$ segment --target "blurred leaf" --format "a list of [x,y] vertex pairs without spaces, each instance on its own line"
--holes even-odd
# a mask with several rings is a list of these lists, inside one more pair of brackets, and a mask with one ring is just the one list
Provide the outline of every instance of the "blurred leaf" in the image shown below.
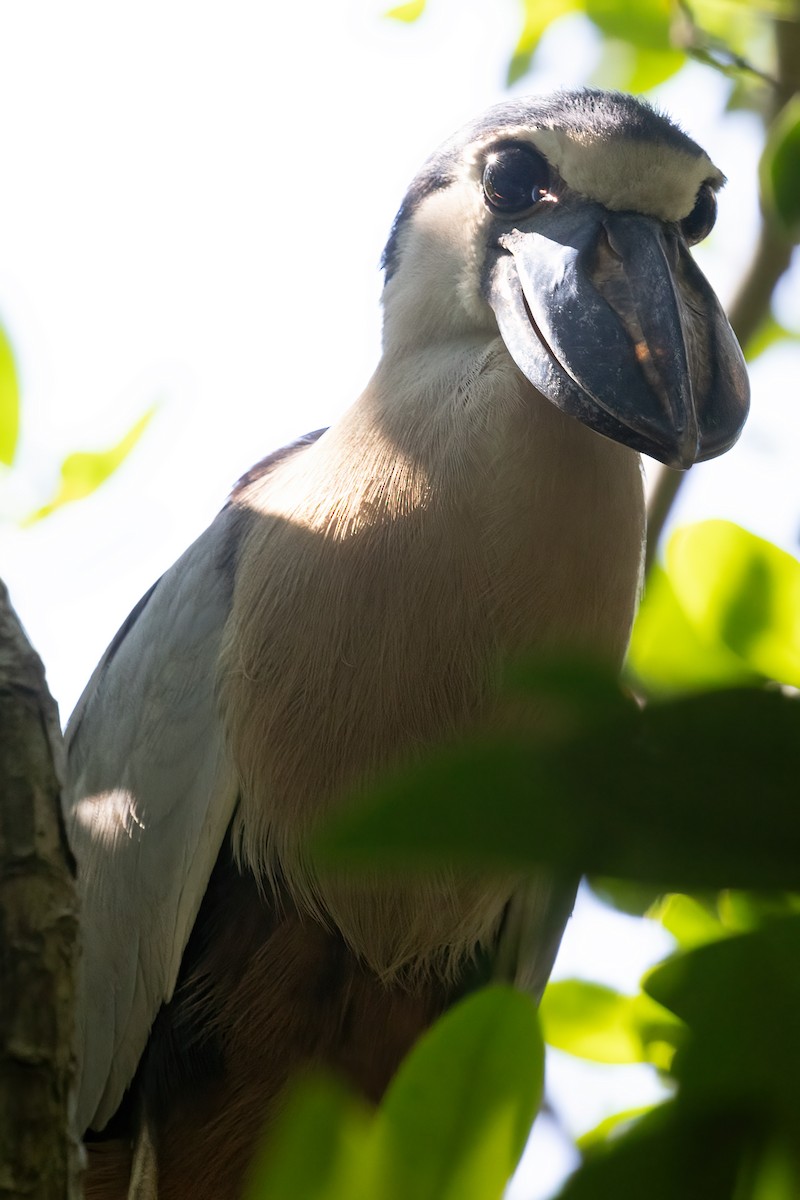
[[246,1200],[427,1200],[499,1200],[519,1161],[542,1098],[544,1051],[533,1001],[514,989],[495,986],[481,990],[456,1005],[423,1036],[403,1062],[376,1115],[339,1084],[324,1078],[308,1079],[294,1089],[252,1171]]
[[385,14],[387,18],[398,20],[407,23],[412,23],[418,19],[424,12],[426,5],[426,0],[411,0],[411,2],[393,8],[389,10]]
[[650,912],[649,916],[659,921],[676,940],[681,949],[689,949],[726,936],[729,932],[716,913],[693,897],[678,893],[666,895]]
[[631,1002],[634,997],[626,996],[609,987],[579,979],[550,982],[545,990],[539,1012],[545,1041],[557,1049],[594,1061],[608,1063],[635,1063],[644,1061],[641,1041],[632,1025]]
[[371,1141],[372,1115],[365,1106],[340,1084],[327,1078],[313,1078],[305,1081],[294,1089],[250,1172],[250,1181],[245,1193],[246,1200],[342,1200],[374,1200]]
[[12,347],[4,331],[0,326],[0,463],[11,467],[15,455],[19,433],[20,413],[20,402],[18,377]]
[[[797,18],[797,0],[726,0],[729,8],[749,9],[760,16],[767,16],[789,20]],[[705,11],[706,6],[720,8],[720,0],[700,0],[699,7],[701,11]],[[723,9],[726,4],[722,4]]]
[[762,197],[765,207],[776,219],[787,235],[796,243],[800,238],[800,96],[794,95],[775,120],[769,132],[759,168]]
[[720,919],[726,929],[732,932],[744,932],[758,928],[766,921],[800,912],[800,895],[784,892],[758,893],[726,889],[719,894],[717,903]]
[[531,69],[532,60],[541,38],[551,24],[559,18],[583,8],[583,0],[524,0],[524,19],[523,28],[513,54],[508,70],[507,85],[510,86],[527,73]]
[[771,106],[774,90],[761,80],[754,80],[750,75],[740,73],[729,78],[730,89],[724,111],[729,114],[740,112],[752,113],[758,116],[764,126],[768,125],[774,114]]
[[588,1156],[607,1144],[610,1139],[617,1137],[628,1129],[641,1117],[653,1111],[656,1105],[646,1105],[614,1113],[605,1118],[593,1128],[576,1139],[576,1145],[582,1154]]
[[[627,670],[633,673],[635,684],[653,696],[757,682],[759,675],[723,644],[714,628],[698,629],[685,610],[676,594],[673,577],[656,563],[649,572],[643,598],[634,626],[626,663]],[[708,581],[709,572],[702,572],[702,581]]]
[[548,746],[512,739],[473,739],[468,745],[445,750],[376,787],[369,805],[338,815],[315,842],[323,858],[373,866],[378,862],[414,870],[433,863],[465,863],[485,869],[519,867],[533,872],[544,863],[575,874],[591,872],[668,885],[675,891],[725,887],[800,888],[800,834],[796,796],[800,765],[800,702],[775,691],[743,689],[682,698],[596,724],[570,739]]
[[800,1193],[800,1150],[797,1145],[791,1146],[784,1140],[774,1134],[760,1150],[753,1165],[746,1195],[748,1200],[796,1200]]
[[674,76],[686,64],[687,56],[680,50],[657,51],[640,47],[633,50],[627,75],[615,86],[635,94],[644,93],[658,86]]
[[512,988],[485,988],[453,1007],[418,1041],[393,1080],[376,1115],[340,1084],[328,1079],[308,1079],[296,1087],[252,1170],[245,1200],[410,1200],[499,1200],[521,1157],[541,1101],[545,1056],[533,1001]]
[[672,50],[670,35],[672,12],[672,0],[638,0],[637,5],[631,5],[629,0],[585,0],[585,12],[605,37],[622,39],[641,49],[660,52]]
[[622,1064],[653,1062],[654,1056],[659,1067],[666,1066],[664,1050],[666,1044],[674,1045],[682,1027],[669,1012],[643,994],[633,996],[625,995],[606,986],[578,979],[551,982],[546,989],[540,1007],[540,1015],[545,1041],[556,1048],[576,1056],[598,1062]]
[[759,928],[765,921],[800,913],[800,895],[784,892],[757,893],[728,889],[724,889],[711,898],[681,894],[670,894],[662,897],[648,912],[648,917],[659,921],[675,938],[681,950],[688,950],[725,937]]
[[601,50],[605,63],[600,69],[602,85],[640,91],[650,88],[672,76],[687,60],[683,51],[674,49],[670,42],[670,24],[671,0],[645,0],[633,7],[625,0],[526,0],[524,25],[509,68],[507,81],[510,86],[530,70],[533,57],[541,39],[553,22],[568,14],[583,11],[604,36]]
[[481,991],[458,1004],[424,1036],[401,1067],[381,1107],[377,1125],[376,1163],[382,1200],[499,1200],[522,1154],[542,1096],[544,1053],[532,1000],[510,988],[492,987]]
[[610,1139],[617,1138],[633,1126],[638,1120],[656,1108],[656,1104],[644,1104],[635,1109],[625,1109],[620,1112],[613,1112],[598,1123],[593,1129],[589,1129],[576,1139],[575,1143],[579,1151],[589,1157],[602,1147],[606,1147]]
[[795,342],[800,341],[800,332],[789,329],[781,324],[770,311],[745,346],[746,357],[749,362],[755,361],[759,356],[773,346],[784,341]]
[[60,486],[53,500],[26,518],[22,524],[29,525],[49,515],[59,507],[84,498],[92,493],[115,472],[137,443],[156,411],[154,405],[143,415],[117,444],[105,451],[89,452],[77,452],[69,455],[62,464]]
[[716,941],[670,959],[650,972],[644,982],[647,993],[686,1022],[690,1034],[676,1055],[672,1069],[681,1086],[681,1103],[707,1107],[712,1104],[738,1105],[798,1115],[797,1086],[800,1069],[800,915],[769,922],[756,931]]
[[721,1117],[716,1114],[687,1116],[673,1100],[647,1111],[627,1133],[598,1145],[580,1169],[568,1179],[558,1195],[558,1200],[709,1200],[732,1200],[737,1172],[742,1153],[742,1131],[727,1114]]
[[603,876],[591,876],[587,882],[600,901],[627,915],[638,917],[649,915],[650,911],[662,898],[662,890],[651,885],[645,885],[635,881],[615,879]]
[[702,641],[707,644],[719,643],[735,653],[747,667],[769,679],[800,686],[800,562],[781,549],[730,522],[713,519],[676,531],[666,549],[667,568],[678,602]]
[[800,680],[800,564],[791,555],[728,521],[705,521],[677,531],[667,544],[666,571],[656,566],[651,572],[629,649],[628,666],[642,688],[654,695],[752,682],[760,677],[795,684]]
[[616,674],[606,663],[594,662],[586,658],[574,659],[559,657],[536,656],[518,660],[506,666],[500,683],[507,702],[518,698],[525,703],[519,706],[520,714],[527,714],[525,728],[529,725],[531,712],[536,714],[537,735],[557,738],[573,734],[590,722],[607,719],[615,715],[624,720],[635,707],[630,695],[623,689]]
[[606,88],[640,93],[655,87],[675,75],[686,62],[686,56],[682,50],[650,50],[622,41],[617,37],[604,37],[600,45],[600,60],[591,75],[591,84],[597,88]]

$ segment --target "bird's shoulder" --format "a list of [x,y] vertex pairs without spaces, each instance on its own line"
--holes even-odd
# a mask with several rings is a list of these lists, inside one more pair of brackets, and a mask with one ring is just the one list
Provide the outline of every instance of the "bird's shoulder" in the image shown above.
[[[136,1069],[155,1016],[174,988],[183,952],[237,802],[238,786],[218,705],[217,670],[232,602],[240,551],[254,519],[235,493],[216,519],[142,598],[118,631],[91,678],[66,730],[68,765],[64,796],[67,831],[77,861],[82,913],[83,952],[78,995],[79,1123],[101,1128],[113,1114]],[[303,438],[256,469],[258,478],[308,441]]]

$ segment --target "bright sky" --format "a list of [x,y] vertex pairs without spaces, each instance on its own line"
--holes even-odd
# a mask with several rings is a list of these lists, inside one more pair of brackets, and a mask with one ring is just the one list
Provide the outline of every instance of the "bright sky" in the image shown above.
[[[18,466],[4,494],[3,512],[19,516],[50,499],[60,459],[69,451],[110,446],[155,401],[159,414],[131,460],[98,495],[23,532],[0,525],[1,572],[46,668],[65,717],[112,634],[138,598],[214,515],[236,477],[264,453],[300,433],[329,423],[361,391],[379,354],[379,254],[406,186],[427,154],[459,125],[502,95],[506,61],[517,35],[518,7],[512,0],[430,0],[431,13],[411,28],[382,20],[382,0],[267,5],[251,0],[142,0],[124,7],[104,0],[0,0],[0,316],[19,355],[24,395],[24,439]],[[800,408],[794,395],[800,366],[797,350],[771,353],[754,372],[754,414],[740,445],[724,459],[693,472],[678,517],[729,516],[795,550],[798,531]],[[724,300],[747,257],[756,209],[754,128],[744,115],[722,124],[705,71],[697,67],[687,81],[665,88],[661,100],[729,176],[717,234],[703,257],[703,267]],[[631,946],[638,926],[587,907],[572,924],[558,968],[630,987],[661,945]],[[579,18],[569,18],[548,35],[535,77],[518,90],[545,90],[587,82],[596,49]],[[551,1087],[580,1126],[589,1127],[612,1095],[630,1104],[653,1089],[648,1075],[632,1098],[630,1081],[572,1084],[574,1067],[554,1067]],[[530,1171],[515,1196],[545,1195],[558,1162],[550,1146],[549,1167]],[[800,327],[797,287],[785,286],[781,316]]]

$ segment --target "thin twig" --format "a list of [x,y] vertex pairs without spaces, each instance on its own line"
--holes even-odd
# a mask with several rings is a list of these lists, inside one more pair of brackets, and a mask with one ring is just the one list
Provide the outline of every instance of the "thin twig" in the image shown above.
[[[768,219],[762,216],[757,243],[751,262],[740,284],[729,311],[729,319],[740,343],[745,347],[768,314],[774,289],[790,263],[793,245]],[[776,22],[775,32],[777,47],[778,71],[771,107],[774,116],[798,89],[800,82],[800,21]],[[646,569],[650,568],[655,557],[659,540],[678,493],[688,474],[663,467],[658,474],[649,500]]]

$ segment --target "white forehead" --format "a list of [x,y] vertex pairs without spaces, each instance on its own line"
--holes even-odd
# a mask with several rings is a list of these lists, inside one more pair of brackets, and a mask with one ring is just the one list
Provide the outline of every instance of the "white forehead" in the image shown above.
[[620,136],[618,131],[582,129],[572,130],[508,126],[503,128],[501,137],[488,137],[473,145],[472,165],[480,168],[491,143],[499,141],[526,141],[534,145],[555,169],[570,189],[615,211],[634,211],[668,221],[679,221],[691,212],[701,185],[708,181],[715,189],[724,183],[724,177],[703,151],[692,153],[677,145],[640,138]]

